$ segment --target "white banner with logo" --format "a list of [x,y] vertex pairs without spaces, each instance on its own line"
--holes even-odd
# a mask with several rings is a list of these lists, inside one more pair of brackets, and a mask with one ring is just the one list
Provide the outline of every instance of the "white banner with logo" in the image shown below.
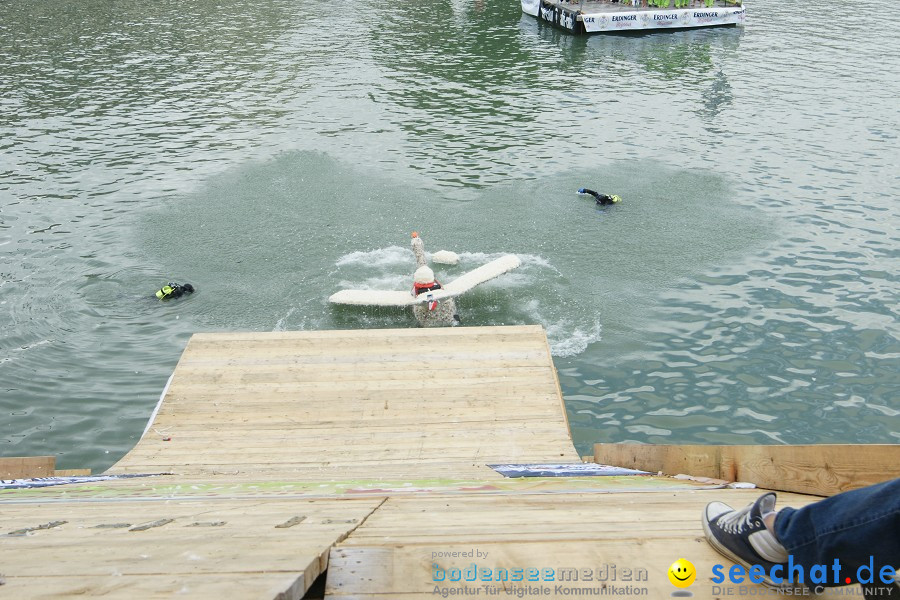
[[643,10],[584,14],[583,19],[586,32],[621,31],[666,28],[679,28],[739,24],[744,23],[745,7],[716,8],[702,8],[671,10],[647,11]]

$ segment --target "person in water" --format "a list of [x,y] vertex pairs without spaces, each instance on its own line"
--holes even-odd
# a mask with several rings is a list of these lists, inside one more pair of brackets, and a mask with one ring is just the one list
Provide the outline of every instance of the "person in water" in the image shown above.
[[179,298],[186,294],[194,293],[195,289],[190,283],[181,284],[169,282],[154,294],[160,300],[168,300],[174,298]]
[[[450,297],[437,300],[432,298],[423,303],[413,304],[413,314],[420,326],[425,327],[458,325],[460,321],[454,298]],[[412,293],[417,298],[423,294],[428,294],[443,288],[437,280],[432,269],[427,264],[423,242],[416,232],[413,232],[411,246],[416,259],[417,268],[414,274]]]
[[598,205],[605,206],[614,204],[620,202],[621,198],[617,195],[613,195],[601,194],[595,191],[586,188],[582,188],[577,191],[580,194],[590,195],[594,197]]

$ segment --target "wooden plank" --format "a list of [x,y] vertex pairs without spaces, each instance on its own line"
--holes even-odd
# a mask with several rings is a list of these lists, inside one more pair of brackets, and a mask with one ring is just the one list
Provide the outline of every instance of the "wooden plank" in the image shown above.
[[225,341],[248,343],[277,343],[294,344],[298,342],[312,343],[318,340],[328,343],[343,339],[356,343],[386,340],[405,340],[409,338],[439,339],[444,343],[451,343],[454,339],[465,340],[481,340],[489,342],[500,339],[531,337],[537,339],[545,337],[543,329],[540,325],[524,325],[520,326],[488,326],[421,329],[416,328],[394,329],[313,330],[303,331],[259,332],[203,332],[194,334],[191,341],[198,344]]
[[[328,550],[362,522],[383,500],[377,497],[302,501],[276,498],[150,502],[123,498],[89,502],[54,502],[43,504],[4,504],[0,554],[3,558],[4,591],[16,590],[16,598],[103,594],[118,598],[145,597],[142,592],[149,589],[148,597],[155,597],[163,592],[187,594],[191,597],[214,597],[215,592],[231,598],[277,597],[299,598],[327,565]],[[222,582],[235,582],[235,591],[222,586]],[[255,584],[245,588],[239,582],[246,578]],[[160,525],[143,529],[135,525],[155,523]]]
[[395,368],[405,366],[432,369],[444,369],[466,364],[492,366],[512,362],[525,365],[543,364],[546,357],[531,343],[518,343],[514,346],[508,345],[498,350],[487,347],[476,347],[462,351],[460,347],[444,348],[429,351],[425,356],[420,349],[412,348],[404,352],[393,350],[389,352],[368,353],[354,352],[352,347],[325,353],[322,348],[310,348],[304,353],[287,347],[271,348],[264,347],[251,354],[236,354],[233,350],[213,347],[203,351],[195,350],[183,356],[180,365],[195,367],[212,367],[224,364],[236,366],[243,365],[274,365],[285,364],[347,370],[357,364],[369,368]]
[[[329,422],[319,429],[307,423],[300,423],[291,430],[291,423],[282,421],[266,427],[250,422],[244,423],[211,418],[204,430],[201,422],[174,426],[166,431],[166,435],[178,434],[178,439],[172,438],[172,442],[197,443],[224,442],[237,431],[247,438],[246,447],[263,447],[276,446],[286,443],[312,443],[324,436],[339,436],[342,440],[373,445],[379,440],[395,441],[400,430],[408,432],[398,444],[411,443],[428,438],[430,434],[442,434],[449,439],[466,440],[494,432],[498,435],[546,436],[551,437],[555,434],[565,435],[555,426],[538,417],[521,420],[509,420],[484,418],[472,419],[453,419],[453,423],[459,425],[461,430],[447,433],[446,423],[427,421],[419,426],[411,421],[404,420],[405,430],[386,419],[379,420],[371,426],[366,419],[366,430],[349,432],[342,428],[340,422]],[[502,446],[504,442],[492,440],[481,443]]]
[[14,479],[44,477],[48,477],[53,475],[55,468],[55,456],[35,456],[33,457],[0,457],[0,479]]
[[[373,430],[406,428],[413,430],[417,428],[423,431],[445,427],[447,422],[459,424],[471,424],[475,427],[488,427],[493,423],[513,425],[533,424],[548,427],[547,419],[553,416],[553,411],[548,411],[544,414],[530,411],[526,414],[517,416],[489,411],[460,415],[458,411],[431,412],[422,415],[421,421],[399,411],[378,411],[361,409],[349,413],[347,417],[365,423],[366,428]],[[264,414],[252,421],[245,416],[235,415],[223,409],[216,409],[197,414],[186,414],[182,416],[173,412],[159,413],[157,424],[170,424],[181,432],[201,432],[219,426],[226,426],[235,431],[249,432],[249,431],[262,432],[269,429],[284,430],[292,428],[298,431],[306,429],[317,429],[317,423],[308,421],[311,412],[287,415],[283,414]],[[339,427],[344,420],[336,419],[332,421],[322,421],[323,425]],[[593,462],[593,456],[585,457],[586,462]],[[398,413],[402,415],[397,417],[391,416]]]
[[65,599],[87,597],[98,597],[130,600],[139,599],[143,600],[170,599],[174,597],[246,599],[275,598],[282,600],[300,600],[309,586],[308,578],[289,573],[237,573],[195,574],[191,573],[139,575],[124,575],[117,573],[94,576],[73,573],[63,576],[20,576],[5,574],[4,597],[20,599],[31,598],[50,598]]
[[[739,594],[738,585],[716,595],[711,580],[713,564],[731,565],[705,542],[699,518],[707,502],[723,501],[737,507],[753,501],[761,493],[756,490],[719,490],[674,495],[665,493],[619,494],[513,495],[500,498],[465,496],[390,498],[331,552],[325,598],[432,598],[435,587],[459,590],[466,584],[435,583],[435,564],[440,570],[465,569],[474,563],[481,569],[543,568],[589,570],[597,577],[590,581],[548,583],[549,591],[523,597],[566,598],[587,595],[666,598],[675,590],[665,574],[669,566],[682,556],[695,564],[699,579],[690,589],[694,597],[709,599]],[[816,499],[812,497],[781,493],[778,506],[800,506]],[[484,597],[508,597],[510,582],[498,585],[502,591],[489,593],[482,583],[469,585]],[[627,593],[622,590],[629,585],[646,588],[644,593]],[[646,570],[646,581],[633,580],[638,569]],[[752,586],[752,595],[767,595],[765,588]],[[625,569],[632,571],[632,581],[627,581]],[[599,588],[593,593],[583,593],[584,588]],[[465,553],[456,557],[446,555],[453,552]]]
[[[362,339],[367,337],[382,338],[387,333],[394,337],[418,337],[423,335],[423,330],[416,328],[401,328],[399,329],[366,329],[287,331],[263,332],[264,337],[278,339],[290,339],[300,337],[305,339],[316,338],[331,340],[336,337],[348,337],[352,339]],[[442,336],[449,337],[468,337],[481,334],[487,335],[517,333],[530,333],[543,334],[543,329],[538,325],[511,326],[465,326],[450,328],[436,328],[428,331],[430,337]],[[261,334],[256,332],[227,331],[229,332],[204,332],[195,334],[199,339],[220,338],[237,339],[241,340],[258,338]]]
[[210,385],[187,390],[177,386],[170,390],[162,410],[170,412],[201,412],[214,410],[219,406],[238,404],[248,407],[238,413],[252,414],[250,408],[256,411],[274,409],[293,411],[313,411],[324,414],[329,412],[324,403],[335,410],[376,407],[381,403],[385,410],[402,408],[406,411],[425,410],[431,411],[478,407],[491,408],[508,413],[520,412],[524,408],[546,412],[559,410],[556,406],[557,392],[548,384],[539,388],[532,385],[508,385],[492,386],[486,400],[485,391],[477,386],[461,387],[442,387],[439,394],[410,395],[407,388],[377,390],[348,387],[343,389],[316,389],[314,395],[308,391],[295,391],[287,386],[275,387],[256,386],[220,388]]
[[90,476],[92,473],[91,469],[66,469],[62,470],[54,470],[53,475],[57,477],[80,476]]
[[840,445],[809,445],[787,446],[770,445],[722,446],[681,445],[596,444],[594,457],[596,462],[674,475],[680,473],[729,481],[744,481],[753,483],[763,488],[826,496],[900,477],[900,444]]
[[[705,504],[718,499],[740,507],[754,500],[762,493],[758,490],[697,490],[689,494],[649,493],[592,494],[576,493],[563,495],[523,494],[499,498],[488,496],[450,497],[437,495],[408,498],[389,498],[345,544],[373,542],[364,538],[381,536],[403,522],[406,535],[425,535],[431,532],[446,529],[453,531],[465,526],[466,532],[475,539],[486,534],[494,537],[498,528],[507,531],[504,535],[512,539],[524,534],[533,535],[543,532],[567,531],[575,535],[599,535],[606,531],[640,529],[643,522],[655,523],[664,520],[687,522],[692,531],[700,531],[699,515]],[[796,507],[819,499],[814,497],[785,493],[778,495],[778,508],[788,505]]]
[[[350,429],[340,422],[323,424],[319,429],[311,426],[273,430],[268,428],[255,429],[248,427],[242,430],[246,437],[242,440],[242,448],[267,447],[277,447],[283,444],[308,444],[321,448],[320,439],[331,437],[338,437],[347,443],[380,446],[385,450],[406,445],[416,445],[436,434],[442,435],[443,440],[470,443],[474,440],[485,447],[496,446],[502,448],[508,446],[508,440],[494,438],[486,440],[482,437],[494,432],[497,438],[519,435],[540,441],[558,434],[565,438],[564,434],[557,425],[543,421],[532,422],[479,420],[467,421],[465,427],[455,430],[447,427],[447,423],[428,423],[420,427],[410,427],[405,429],[383,422],[381,427]],[[220,423],[213,420],[206,429],[173,428],[178,434],[178,438],[165,445],[168,449],[178,444],[206,444],[214,440],[228,445],[204,449],[208,452],[228,451],[233,442],[228,437],[233,434],[232,423],[225,421]],[[398,434],[401,430],[404,434],[398,440]],[[332,448],[322,450],[332,452]],[[387,448],[384,442],[391,443]]]
[[196,354],[186,357],[181,366],[193,368],[214,368],[224,364],[231,367],[248,365],[257,367],[286,365],[324,369],[331,371],[344,372],[364,368],[369,370],[392,369],[456,370],[472,368],[494,368],[512,364],[525,367],[546,366],[546,353],[530,345],[520,350],[504,349],[500,351],[491,351],[487,349],[476,356],[462,357],[458,353],[446,352],[429,352],[425,361],[421,352],[417,351],[402,354],[396,353],[385,357],[363,355],[348,353],[342,355],[321,353],[304,355],[293,354],[289,349],[284,349],[277,355],[267,354],[235,355],[232,351],[218,359],[206,353],[202,355]]
[[[394,339],[390,337],[395,330],[380,330],[389,332],[381,337],[363,340],[348,338],[338,338],[322,340],[299,337],[284,339],[274,339],[262,333],[244,340],[212,339],[204,341],[191,341],[185,351],[185,360],[194,360],[200,357],[218,359],[227,358],[232,355],[254,355],[263,357],[273,355],[300,357],[321,353],[326,350],[328,355],[344,358],[354,356],[361,360],[396,360],[395,355],[405,360],[421,360],[425,353],[434,353],[438,356],[455,355],[463,358],[468,355],[476,356],[493,355],[496,344],[501,344],[504,351],[523,351],[534,348],[534,343],[540,339],[535,335],[501,334],[492,336],[481,334],[450,340],[437,339],[429,334],[418,334],[418,339],[402,338]],[[425,344],[435,345],[429,348]]]
[[199,377],[189,382],[183,380],[172,384],[173,389],[182,392],[187,392],[226,386],[233,392],[242,393],[247,397],[251,397],[255,391],[295,394],[316,394],[321,391],[330,392],[343,389],[352,390],[357,393],[373,390],[390,390],[399,395],[417,395],[426,397],[432,395],[439,394],[439,390],[458,388],[480,388],[495,387],[499,389],[512,386],[541,391],[552,389],[553,381],[546,376],[533,374],[521,375],[513,373],[491,377],[463,379],[453,377],[439,378],[425,378],[415,381],[391,379],[343,380],[337,378],[333,381],[309,381],[293,379],[286,374],[275,373],[256,378],[248,376],[241,380],[225,377]]
[[179,375],[190,378],[191,382],[201,383],[211,380],[218,384],[251,381],[258,379],[268,381],[277,378],[287,381],[320,382],[369,380],[375,377],[386,380],[399,380],[404,381],[412,379],[441,380],[451,380],[461,377],[476,379],[486,377],[511,377],[526,378],[530,376],[549,378],[551,374],[547,370],[546,363],[539,365],[528,364],[502,363],[491,366],[474,366],[477,362],[472,360],[473,366],[462,368],[444,365],[440,368],[433,368],[428,363],[397,367],[372,367],[358,364],[346,369],[324,368],[320,365],[272,364],[240,364],[238,369],[236,364],[196,367],[198,366],[184,366],[179,371]]
[[[563,396],[558,374],[554,366],[551,370],[553,381],[553,385],[556,391],[558,399],[559,407],[565,426],[566,430],[569,434],[571,440],[571,431],[566,404]],[[547,359],[552,363],[552,354],[549,342],[545,335],[543,338],[543,344]]]
[[[485,462],[498,462],[501,456],[513,462],[541,462],[539,458],[550,459],[550,446],[530,451],[520,450],[504,454],[494,453],[475,459],[471,456],[471,452],[449,451],[445,453],[435,452],[426,456],[420,452],[409,452],[404,456],[402,452],[388,451],[367,458],[349,459],[322,454],[309,456],[305,458],[269,456],[265,457],[256,456],[254,460],[247,462],[246,457],[239,453],[211,456],[204,460],[202,467],[196,464],[196,453],[167,456],[157,456],[153,454],[137,455],[130,472],[172,472],[179,475],[219,474],[248,472],[254,469],[279,469],[296,477],[305,477],[301,471],[328,470],[332,478],[340,474],[334,471],[345,470],[356,478],[359,472],[368,472],[371,479],[384,477],[378,465],[384,465],[386,474],[402,467],[406,472],[418,472],[427,477],[444,477],[445,471],[451,470],[458,476],[465,473],[467,479],[478,479],[493,471],[485,466]],[[566,462],[567,457],[557,456],[558,462]]]

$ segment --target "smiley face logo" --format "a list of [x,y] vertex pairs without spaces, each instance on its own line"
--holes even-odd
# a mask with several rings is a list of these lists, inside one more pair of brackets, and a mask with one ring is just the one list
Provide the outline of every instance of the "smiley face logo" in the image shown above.
[[696,570],[693,564],[688,560],[681,558],[674,562],[669,568],[667,573],[670,581],[674,586],[681,588],[685,588],[689,586],[695,581],[696,575]]

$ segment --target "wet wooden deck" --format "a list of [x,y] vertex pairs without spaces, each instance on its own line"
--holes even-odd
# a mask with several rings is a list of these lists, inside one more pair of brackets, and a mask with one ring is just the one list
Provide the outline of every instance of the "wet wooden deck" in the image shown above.
[[[664,573],[671,563],[683,557],[693,561],[701,575],[691,589],[695,598],[714,598],[709,569],[723,560],[703,541],[699,518],[703,505],[715,499],[742,505],[756,498],[759,491],[712,489],[718,486],[660,477],[504,479],[485,465],[497,462],[578,462],[545,335],[540,326],[417,330],[196,334],[185,349],[151,428],[135,447],[108,472],[119,474],[169,473],[164,475],[38,489],[0,491],[0,594],[18,598],[108,597],[113,598],[302,598],[314,580],[327,570],[326,598],[432,598],[438,588],[478,587],[482,597],[503,595],[514,583],[435,582],[433,569],[500,568],[600,569],[616,564],[619,578],[602,585],[636,585],[648,591],[636,597],[667,598],[674,589]],[[622,569],[646,569],[646,581],[625,582]],[[797,506],[817,498],[784,493],[780,498]],[[544,583],[550,590],[543,598],[572,596]],[[598,582],[566,583],[566,587],[596,587]],[[473,556],[438,556],[448,552],[473,552]]]

